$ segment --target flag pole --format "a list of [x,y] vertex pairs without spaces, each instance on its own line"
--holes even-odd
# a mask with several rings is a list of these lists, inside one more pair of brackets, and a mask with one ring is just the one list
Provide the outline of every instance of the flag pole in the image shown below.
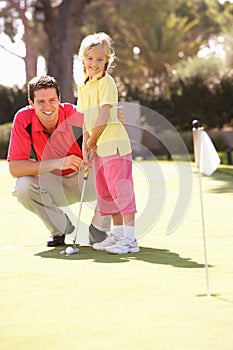
[[200,134],[203,129],[204,128],[200,127],[200,123],[197,119],[192,122],[193,130],[194,152],[195,157],[195,161],[198,169],[199,189],[200,200],[201,212],[202,230],[203,244],[204,249],[205,269],[206,280],[207,296],[209,297],[211,296],[210,289],[209,279],[208,262],[207,252],[206,233],[205,229],[204,208],[203,202],[202,181],[202,177],[200,169],[200,161],[202,148],[200,142],[201,144],[201,139]]
[[206,237],[205,227],[204,212],[203,200],[202,183],[202,179],[201,173],[199,168],[198,170],[199,185],[200,199],[201,209],[202,227],[203,244],[204,250],[205,266],[206,278],[207,296],[209,297],[211,296],[210,289],[209,281],[208,264],[207,250]]

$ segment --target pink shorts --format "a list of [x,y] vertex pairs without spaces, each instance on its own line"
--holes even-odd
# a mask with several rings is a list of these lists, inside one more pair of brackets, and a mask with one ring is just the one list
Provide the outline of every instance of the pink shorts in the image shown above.
[[119,213],[124,216],[132,213],[136,213],[136,208],[135,197],[132,173],[132,157],[130,153],[122,157],[118,154],[105,157],[101,157],[94,153],[93,163],[94,165],[96,189],[97,195],[98,208],[102,216],[105,216]]

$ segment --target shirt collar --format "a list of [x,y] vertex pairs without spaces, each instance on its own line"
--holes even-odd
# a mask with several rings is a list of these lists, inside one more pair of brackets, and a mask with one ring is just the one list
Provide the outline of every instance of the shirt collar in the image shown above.
[[93,84],[97,81],[99,80],[106,75],[106,72],[104,71],[99,72],[98,74],[96,74],[94,78],[90,80],[87,79],[89,78],[88,74],[86,74],[84,80],[84,84]]

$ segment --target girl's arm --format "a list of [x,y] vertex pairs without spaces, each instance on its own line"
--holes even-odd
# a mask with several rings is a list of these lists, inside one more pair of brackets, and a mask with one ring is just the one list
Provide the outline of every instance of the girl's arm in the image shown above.
[[85,125],[83,125],[83,137],[82,150],[84,165],[88,160],[88,149],[87,142],[90,137],[90,136],[86,129]]
[[97,141],[103,132],[107,125],[110,115],[110,110],[112,107],[112,105],[108,104],[104,104],[100,109],[99,117],[98,117],[95,125],[92,131],[92,133],[88,140],[87,141],[87,148],[91,150],[91,149],[95,148]]

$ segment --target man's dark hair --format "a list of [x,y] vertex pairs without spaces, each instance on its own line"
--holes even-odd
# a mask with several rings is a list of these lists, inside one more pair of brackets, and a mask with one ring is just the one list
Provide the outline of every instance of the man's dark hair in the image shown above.
[[48,76],[35,77],[28,82],[28,99],[30,99],[33,103],[34,101],[34,92],[41,89],[54,88],[56,89],[56,93],[58,98],[60,97],[60,94],[59,87],[55,78],[47,75]]

